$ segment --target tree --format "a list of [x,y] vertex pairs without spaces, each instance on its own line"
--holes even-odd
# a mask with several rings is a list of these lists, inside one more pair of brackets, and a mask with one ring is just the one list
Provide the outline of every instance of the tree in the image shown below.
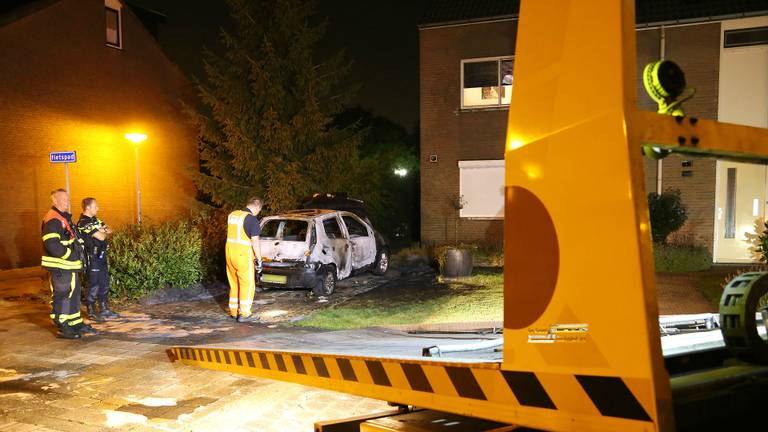
[[687,219],[687,208],[683,205],[680,191],[676,189],[670,189],[660,194],[654,193],[648,194],[648,203],[653,242],[665,244],[668,236],[683,226]]
[[349,69],[341,52],[322,62],[314,60],[313,49],[323,33],[324,24],[313,24],[314,4],[306,0],[228,0],[234,23],[233,31],[222,31],[222,41],[226,51],[223,57],[205,52],[206,81],[197,84],[202,107],[187,110],[199,129],[201,172],[197,179],[198,188],[217,205],[239,206],[251,195],[261,195],[268,211],[279,211],[295,207],[300,199],[318,191],[344,191],[375,203],[379,198],[379,177],[375,160],[361,158],[357,152],[361,133],[353,127],[339,128],[332,123],[333,118],[351,98],[353,88],[340,85],[340,79]]
[[380,189],[381,196],[379,202],[367,206],[372,219],[378,231],[382,232],[391,242],[400,245],[406,245],[418,240],[420,208],[419,193],[419,166],[418,131],[409,132],[402,126],[384,117],[378,116],[360,107],[353,107],[342,112],[335,117],[334,123],[340,128],[355,127],[361,134],[360,153],[362,157],[374,159],[378,162],[377,167],[382,183]]

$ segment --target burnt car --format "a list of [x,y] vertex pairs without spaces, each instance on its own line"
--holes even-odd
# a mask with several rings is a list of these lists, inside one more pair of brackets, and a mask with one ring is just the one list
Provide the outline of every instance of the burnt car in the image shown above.
[[262,288],[311,288],[316,296],[326,297],[334,292],[337,281],[364,271],[371,271],[376,274],[386,273],[389,263],[389,252],[385,244],[378,241],[376,232],[368,221],[351,212],[325,209],[304,209],[291,211],[264,218],[261,223],[261,252],[264,259],[263,268],[259,283]]

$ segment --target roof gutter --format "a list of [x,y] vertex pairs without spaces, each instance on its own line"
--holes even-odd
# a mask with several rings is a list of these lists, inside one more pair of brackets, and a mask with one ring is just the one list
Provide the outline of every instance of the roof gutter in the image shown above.
[[469,19],[422,24],[418,25],[418,30],[423,30],[435,28],[449,27],[496,22],[505,21],[516,20],[519,18],[519,14],[512,14],[508,15],[502,15]]
[[727,20],[738,19],[768,15],[768,9],[760,11],[748,12],[703,17],[663,21],[644,23],[640,23],[636,25],[636,28],[641,29],[649,29],[662,27],[690,25],[703,23],[718,22]]
[[[653,29],[653,28],[688,25],[706,23],[768,15],[768,9],[760,11],[748,12],[712,16],[652,22],[635,24],[637,29]],[[479,24],[515,20],[519,20],[519,14],[506,15],[450,21],[422,24],[418,25],[418,29],[421,30]]]

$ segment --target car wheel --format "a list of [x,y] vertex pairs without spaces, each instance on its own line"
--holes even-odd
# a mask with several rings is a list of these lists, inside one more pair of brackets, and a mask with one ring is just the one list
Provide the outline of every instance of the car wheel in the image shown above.
[[389,257],[388,252],[385,248],[378,253],[372,272],[377,275],[383,275],[388,269],[389,261]]
[[335,290],[337,280],[334,269],[330,268],[321,273],[320,276],[317,280],[315,286],[313,290],[314,294],[319,297],[326,297],[332,294]]

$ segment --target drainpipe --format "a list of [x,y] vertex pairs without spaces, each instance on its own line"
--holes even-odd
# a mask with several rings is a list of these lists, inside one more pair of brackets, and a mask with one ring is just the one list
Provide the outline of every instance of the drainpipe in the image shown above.
[[[662,159],[658,159],[657,164],[656,189],[657,194],[662,194],[662,183],[663,163]],[[665,60],[665,29],[664,25],[660,25],[660,37],[659,56],[661,60]]]

